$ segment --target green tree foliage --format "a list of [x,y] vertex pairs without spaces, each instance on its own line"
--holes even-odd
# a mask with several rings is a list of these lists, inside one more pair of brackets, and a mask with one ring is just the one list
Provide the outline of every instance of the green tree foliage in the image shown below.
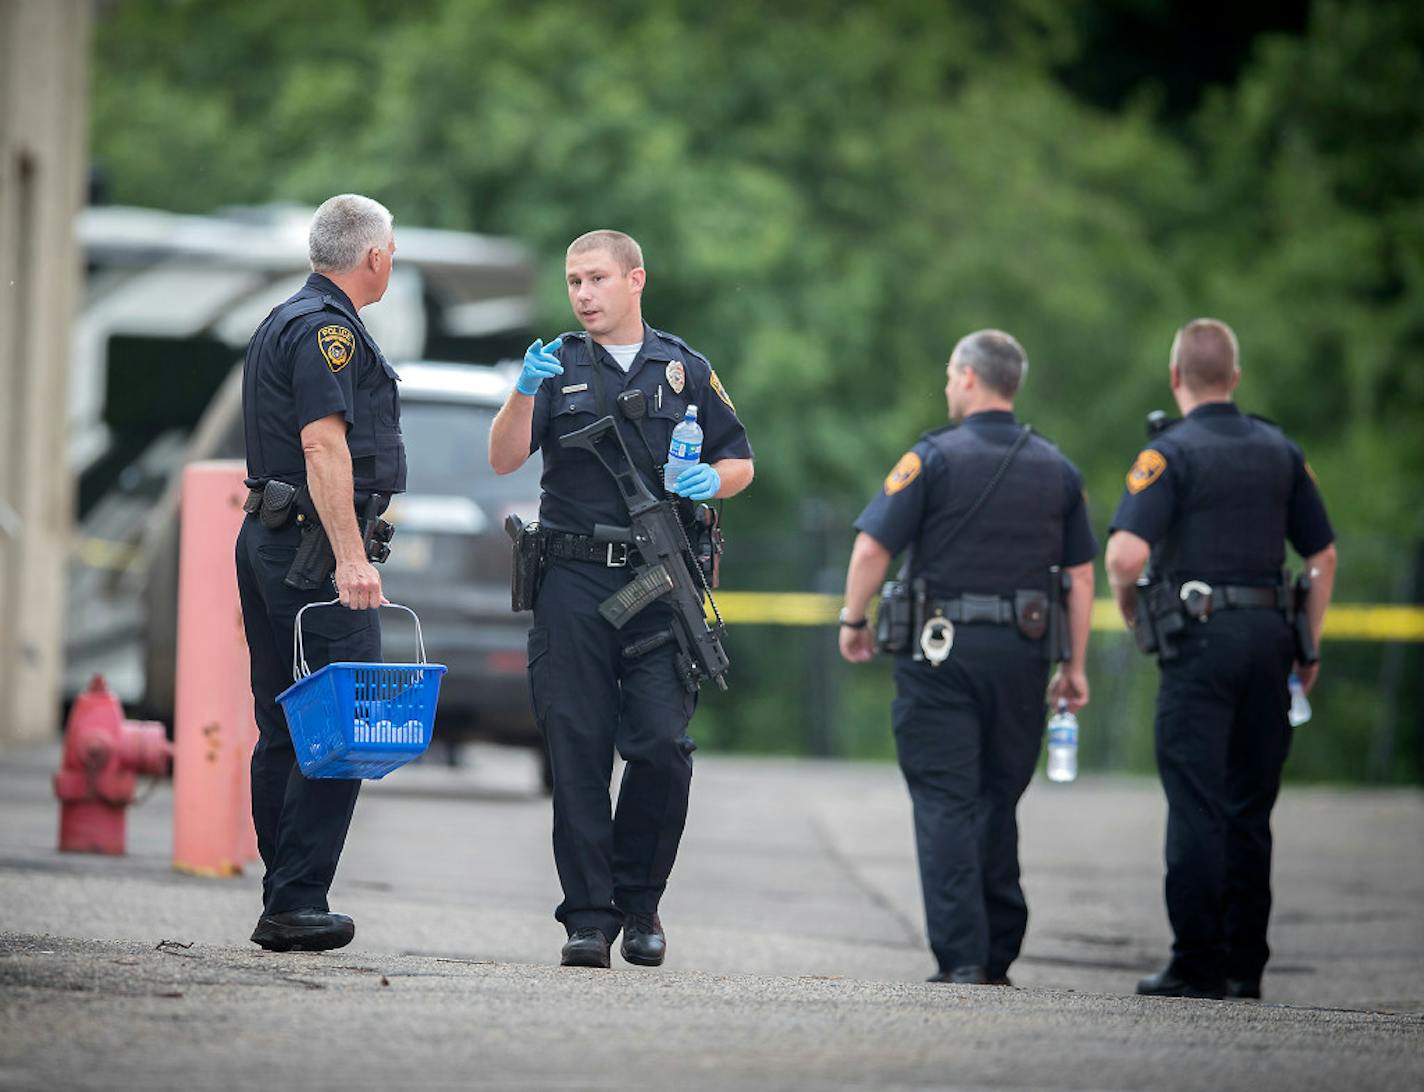
[[[1101,21],[1080,6],[1021,0],[995,5],[961,2],[611,3],[357,0],[321,5],[127,0],[99,21],[93,146],[116,201],[201,211],[227,204],[317,200],[346,189],[378,195],[407,223],[517,235],[540,254],[542,335],[570,324],[559,275],[565,242],[592,226],[622,226],[641,239],[650,262],[646,314],[708,352],[737,402],[758,451],[758,483],[733,516],[738,535],[766,548],[728,564],[739,585],[797,586],[798,538],[775,532],[801,523],[813,498],[838,529],[827,571],[844,561],[851,517],[914,436],[943,422],[942,367],[955,338],[973,328],[998,325],[1017,334],[1033,362],[1020,409],[1084,468],[1095,525],[1103,532],[1149,408],[1170,406],[1165,357],[1175,327],[1200,313],[1231,321],[1243,340],[1243,404],[1281,420],[1308,450],[1341,533],[1343,596],[1367,600],[1409,595],[1418,540],[1424,374],[1415,358],[1424,328],[1423,8],[1317,1],[1304,34],[1257,37],[1239,81],[1209,89],[1187,121],[1159,114],[1149,87],[1110,111],[1074,95],[1055,73],[1090,71]],[[756,673],[794,636],[768,631],[746,635],[746,700],[714,703],[709,730],[722,743],[791,749],[803,734],[795,697]],[[1344,710],[1376,708],[1378,657],[1357,655],[1337,687],[1340,729],[1312,760],[1314,773],[1363,774],[1372,714],[1351,719]],[[885,698],[883,675],[840,676],[834,737],[853,750],[884,748],[884,723],[859,714]],[[1140,724],[1147,691],[1132,690],[1115,707]],[[1125,761],[1143,753],[1138,728],[1114,753]],[[1396,684],[1386,703],[1397,709],[1417,683]]]

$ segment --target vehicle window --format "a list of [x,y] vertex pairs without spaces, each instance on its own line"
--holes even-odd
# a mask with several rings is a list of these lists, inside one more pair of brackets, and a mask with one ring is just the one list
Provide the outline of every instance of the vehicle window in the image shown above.
[[537,452],[518,472],[502,477],[495,474],[488,464],[488,433],[496,411],[494,407],[403,397],[401,403],[401,427],[407,455],[407,492],[414,494],[451,496],[460,494],[477,500],[498,497],[538,498],[539,492],[540,458]]

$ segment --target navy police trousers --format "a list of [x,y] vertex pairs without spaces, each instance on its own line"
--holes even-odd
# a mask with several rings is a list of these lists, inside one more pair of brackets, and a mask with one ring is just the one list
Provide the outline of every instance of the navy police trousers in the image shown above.
[[1174,938],[1171,972],[1196,986],[1217,989],[1225,979],[1258,980],[1268,959],[1267,928],[1271,906],[1270,878],[1272,847],[1270,821],[1290,743],[1288,677],[1294,655],[1293,629],[1279,611],[1246,609],[1216,612],[1204,623],[1192,623],[1177,657],[1162,665],[1155,723],[1156,759],[1168,804],[1165,897]]
[[[292,684],[293,624],[302,605],[335,598],[334,587],[305,592],[292,589],[283,582],[299,544],[300,530],[295,524],[276,530],[265,528],[253,514],[245,519],[237,539],[236,562],[243,621],[249,652],[255,718],[260,735],[251,760],[252,812],[263,866],[263,913],[274,914],[302,908],[328,909],[327,896],[344,843],[360,786],[360,780],[304,778],[298,766],[285,717],[275,697]],[[381,659],[381,632],[377,610],[353,611],[339,605],[310,610],[302,618],[306,661],[313,671],[334,661],[373,662]]]
[[[618,632],[597,611],[601,602],[628,582],[629,570],[584,562],[554,561],[548,567],[534,607],[534,625],[527,638],[532,706],[547,748],[553,784],[553,848],[564,897],[554,916],[570,931],[599,927],[612,942],[620,931],[624,914],[656,912],[673,866],[686,817],[695,745],[686,732],[697,701],[676,676],[674,643],[632,660],[624,657],[621,649],[672,624],[671,610],[663,603],[653,603]],[[609,801],[615,747],[625,761],[615,812]]]
[[1043,736],[1048,665],[1040,642],[1030,642],[1009,626],[960,625],[949,658],[938,667],[898,655],[895,668],[896,695],[892,715],[898,758],[912,800],[917,850],[930,946],[943,972],[970,966],[983,967],[990,978],[1003,977],[1020,950],[1029,915],[1020,882],[1016,806],[1032,777]]

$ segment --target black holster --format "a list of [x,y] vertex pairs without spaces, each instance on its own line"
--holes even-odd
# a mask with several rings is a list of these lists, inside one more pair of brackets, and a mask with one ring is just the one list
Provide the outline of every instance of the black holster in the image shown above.
[[298,590],[308,591],[320,588],[332,579],[335,567],[334,553],[324,528],[314,519],[301,515],[301,541],[284,580],[285,585]]
[[[307,487],[304,485],[295,491],[289,506],[296,511],[301,528],[301,537],[297,552],[284,579],[285,584],[297,590],[317,590],[332,580],[336,563],[332,546],[325,530],[318,520]],[[380,517],[384,497],[380,494],[371,494],[359,523],[366,559],[373,563],[382,563],[390,556],[389,544],[395,532],[395,527]]]
[[1307,604],[1312,584],[1310,574],[1305,571],[1298,576],[1292,591],[1292,617],[1297,661],[1305,665],[1316,664],[1319,659],[1318,651],[1310,622]]
[[505,528],[512,540],[511,609],[516,612],[532,610],[541,584],[546,558],[543,539],[537,522],[525,523],[519,516],[511,514],[506,520]]
[[1186,631],[1187,621],[1179,598],[1173,594],[1174,589],[1164,581],[1142,578],[1137,581],[1137,600],[1135,614],[1134,637],[1140,650],[1147,654],[1156,653],[1161,661],[1173,659],[1179,653],[1175,641]]
[[1049,587],[1047,591],[1029,590],[1017,590],[1014,594],[1014,619],[1019,632],[1030,641],[1044,640],[1043,648],[1046,658],[1051,662],[1066,662],[1072,658],[1071,632],[1067,609],[1067,598],[1073,579],[1057,565],[1049,568]]
[[875,640],[878,651],[893,654],[908,652],[911,646],[913,625],[913,605],[910,590],[904,580],[886,581],[882,587],[876,621]]
[[720,586],[720,561],[725,545],[718,511],[708,504],[699,503],[692,510],[691,520],[688,524],[688,537],[694,558],[701,569],[709,587],[716,591]]

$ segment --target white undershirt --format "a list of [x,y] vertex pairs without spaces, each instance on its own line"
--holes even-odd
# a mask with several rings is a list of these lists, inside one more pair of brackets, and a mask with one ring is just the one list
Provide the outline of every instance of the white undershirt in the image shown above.
[[615,360],[625,373],[629,372],[632,364],[642,346],[642,341],[637,343],[624,345],[604,345],[603,347]]

